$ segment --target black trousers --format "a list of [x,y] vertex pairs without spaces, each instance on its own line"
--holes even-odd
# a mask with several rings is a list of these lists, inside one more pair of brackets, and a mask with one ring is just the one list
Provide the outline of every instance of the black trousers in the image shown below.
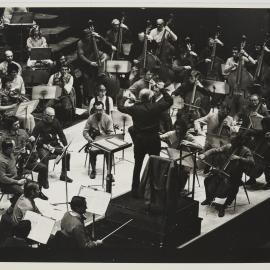
[[143,164],[144,158],[146,154],[159,156],[160,154],[161,146],[161,142],[158,134],[156,133],[150,134],[131,134],[132,140],[133,138],[134,148],[134,157],[135,161],[133,173],[132,188],[132,190],[137,190],[139,187],[140,181],[140,177],[141,169]]

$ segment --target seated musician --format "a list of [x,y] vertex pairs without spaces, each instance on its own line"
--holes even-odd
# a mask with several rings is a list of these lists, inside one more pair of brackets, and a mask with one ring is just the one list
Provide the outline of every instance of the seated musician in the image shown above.
[[18,72],[19,75],[21,75],[22,71],[21,65],[13,60],[13,52],[10,50],[6,50],[4,54],[5,54],[5,60],[0,63],[0,77],[2,78],[8,74],[8,65],[12,63],[17,65],[19,69]]
[[39,198],[40,191],[38,183],[37,183],[33,181],[28,181],[24,186],[24,190],[23,194],[19,197],[13,209],[12,216],[12,223],[14,226],[18,224],[19,224],[19,222],[23,220],[24,216],[26,213],[26,211],[32,211],[36,213],[40,213],[40,212],[36,205],[34,200],[35,198]]
[[74,105],[70,94],[71,94],[73,87],[74,78],[73,77],[70,73],[70,71],[69,67],[65,65],[66,66],[62,66],[60,71],[50,76],[48,83],[48,86],[52,86],[55,85],[59,86],[62,90],[62,92],[60,97],[54,100],[50,100],[47,104],[47,106],[51,106],[55,108],[56,115],[58,120],[63,124],[71,119],[75,111]]
[[[98,101],[94,103],[94,107],[95,113],[89,116],[84,128],[83,133],[84,138],[90,143],[94,141],[97,136],[108,135],[113,134],[114,130],[113,129],[113,122],[111,117],[105,113],[104,112],[104,104],[100,101]],[[103,154],[103,151],[100,150],[94,147],[90,147],[89,151],[90,161],[90,162],[92,169],[90,176],[91,179],[95,179],[96,175],[96,158],[98,154]]]
[[[55,111],[52,107],[47,107],[44,112],[43,119],[35,127],[29,140],[33,142],[38,139],[37,144],[37,150],[39,158],[41,163],[45,164],[47,169],[46,178],[48,174],[48,168],[49,160],[57,156],[62,154],[64,149],[62,146],[67,146],[67,142],[66,137],[61,126],[59,122],[55,117]],[[71,183],[72,179],[67,176],[67,171],[69,171],[70,165],[70,153],[66,153],[62,160],[62,169],[60,177],[60,181],[65,181]],[[62,144],[61,146],[60,141]]]
[[[42,34],[39,26],[38,25],[34,25],[30,30],[29,36],[26,42],[26,44],[29,54],[30,54],[32,48],[47,48],[48,46],[46,39]],[[27,66],[30,67],[36,67],[39,63],[43,65],[48,67],[53,65],[53,61],[50,59],[46,59],[39,61],[35,60],[31,60],[30,57],[27,61]]]
[[[254,166],[254,160],[251,152],[248,148],[244,146],[245,142],[245,138],[242,135],[238,135],[232,139],[230,143],[218,148],[213,148],[205,152],[198,157],[203,160],[213,155],[218,159],[220,157],[220,163],[217,169],[213,170],[212,173],[207,176],[204,181],[205,188],[206,198],[200,205],[210,205],[215,198],[222,195],[217,194],[218,190],[220,190],[222,184],[224,192],[222,192],[226,199],[224,204],[220,207],[218,215],[219,217],[223,217],[225,214],[225,210],[235,199],[239,189],[239,187],[242,183],[242,177],[243,173],[248,166]],[[224,176],[223,171],[224,169],[228,176]]]
[[15,195],[14,196],[11,200],[10,200],[13,207],[19,197],[23,192],[23,186],[27,180],[23,179],[19,179],[18,175],[17,174],[16,161],[14,155],[14,149],[15,149],[13,141],[9,139],[5,139],[4,141],[3,139],[1,146],[2,146],[2,150],[0,152],[0,188],[2,192]]
[[259,96],[256,94],[252,94],[249,98],[249,102],[237,115],[236,113],[235,120],[237,121],[242,120],[242,126],[245,127],[249,127],[250,125],[250,119],[249,117],[253,115],[257,115],[257,114],[268,118],[269,114],[267,106],[264,102],[264,101],[259,99]]
[[[27,100],[21,95],[19,95],[17,91],[12,86],[13,79],[11,76],[7,76],[2,79],[2,87],[3,87],[0,92],[0,111],[2,111],[2,119],[9,116],[14,115],[14,110],[19,104],[25,100]],[[27,131],[32,132],[32,131],[35,126],[35,122],[34,118],[32,114],[23,114],[17,117],[19,118],[21,124]]]
[[124,92],[124,96],[129,97],[129,96],[134,98],[137,99],[138,99],[139,95],[139,93],[142,89],[149,88],[151,83],[154,83],[154,75],[153,71],[149,70],[146,70],[144,77],[136,81],[125,91]]
[[113,109],[113,101],[111,97],[106,95],[106,88],[103,84],[99,85],[97,91],[97,95],[93,98],[90,100],[89,109],[89,115],[93,113],[91,112],[94,111],[94,104],[98,101],[102,102],[104,106],[104,110],[106,113],[107,114],[111,116]]
[[45,200],[49,199],[41,192],[42,186],[47,190],[48,186],[47,168],[44,164],[37,161],[38,159],[37,153],[29,141],[29,136],[27,132],[23,129],[21,129],[19,123],[19,119],[15,116],[10,116],[5,119],[5,128],[2,132],[2,137],[1,135],[0,142],[1,142],[6,138],[10,138],[15,142],[15,146],[14,155],[16,159],[17,167],[17,172],[19,176],[23,175],[25,169],[30,170],[34,170],[32,171],[38,172],[38,182],[40,190],[39,198]]
[[[101,240],[92,241],[86,233],[84,226],[84,220],[86,219],[84,215],[86,213],[87,205],[85,198],[80,196],[73,196],[70,205],[71,211],[65,213],[65,214],[61,221],[61,233],[67,237],[67,241],[72,245],[70,246],[62,246],[64,248],[91,248],[102,244]],[[58,243],[60,247],[62,243]]]
[[19,73],[19,68],[17,65],[17,64],[12,63],[8,65],[8,69],[7,71],[8,75],[12,78],[11,85],[11,89],[15,89],[18,93],[20,95],[25,95],[26,93],[25,87],[23,79]]
[[[194,122],[194,128],[195,132],[199,135],[206,135],[203,131],[202,125],[207,125],[206,141],[205,143],[204,150],[207,150],[213,147],[217,147],[217,146],[214,139],[212,135],[222,136],[223,137],[227,137],[229,141],[229,139],[232,133],[237,131],[236,130],[236,124],[234,120],[230,115],[229,117],[230,107],[226,103],[222,103],[218,109],[211,109],[209,113],[205,116],[197,119]],[[222,145],[217,145],[220,146]]]

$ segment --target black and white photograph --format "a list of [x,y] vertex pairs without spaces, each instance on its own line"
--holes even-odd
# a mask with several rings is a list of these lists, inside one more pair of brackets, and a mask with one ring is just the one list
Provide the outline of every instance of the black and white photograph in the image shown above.
[[144,1],[130,3],[105,1],[100,4],[87,2],[59,2],[41,5],[34,2],[0,3],[0,262],[151,263],[270,263],[270,4],[250,2],[236,6],[225,0],[225,5],[202,5],[203,0],[180,3]]

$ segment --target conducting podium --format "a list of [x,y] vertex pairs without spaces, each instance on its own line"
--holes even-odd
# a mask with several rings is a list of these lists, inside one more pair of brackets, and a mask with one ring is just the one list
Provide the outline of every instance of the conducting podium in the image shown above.
[[113,154],[117,152],[121,151],[131,146],[132,144],[118,138],[117,135],[112,135],[114,136],[110,136],[103,138],[97,140],[92,143],[91,144],[91,145],[101,150],[108,155],[108,165],[107,163],[108,170],[107,175],[110,176],[106,178],[106,192],[112,193],[112,172],[111,174],[112,168],[112,162]]

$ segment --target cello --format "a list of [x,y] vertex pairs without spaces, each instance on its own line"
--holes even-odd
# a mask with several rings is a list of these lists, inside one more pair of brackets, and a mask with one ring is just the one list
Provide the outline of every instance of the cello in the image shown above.
[[119,60],[121,55],[122,55],[122,50],[123,34],[123,29],[122,25],[124,22],[125,18],[126,18],[124,13],[122,13],[122,17],[120,21],[119,27],[118,28],[117,43],[117,47],[116,60]]

